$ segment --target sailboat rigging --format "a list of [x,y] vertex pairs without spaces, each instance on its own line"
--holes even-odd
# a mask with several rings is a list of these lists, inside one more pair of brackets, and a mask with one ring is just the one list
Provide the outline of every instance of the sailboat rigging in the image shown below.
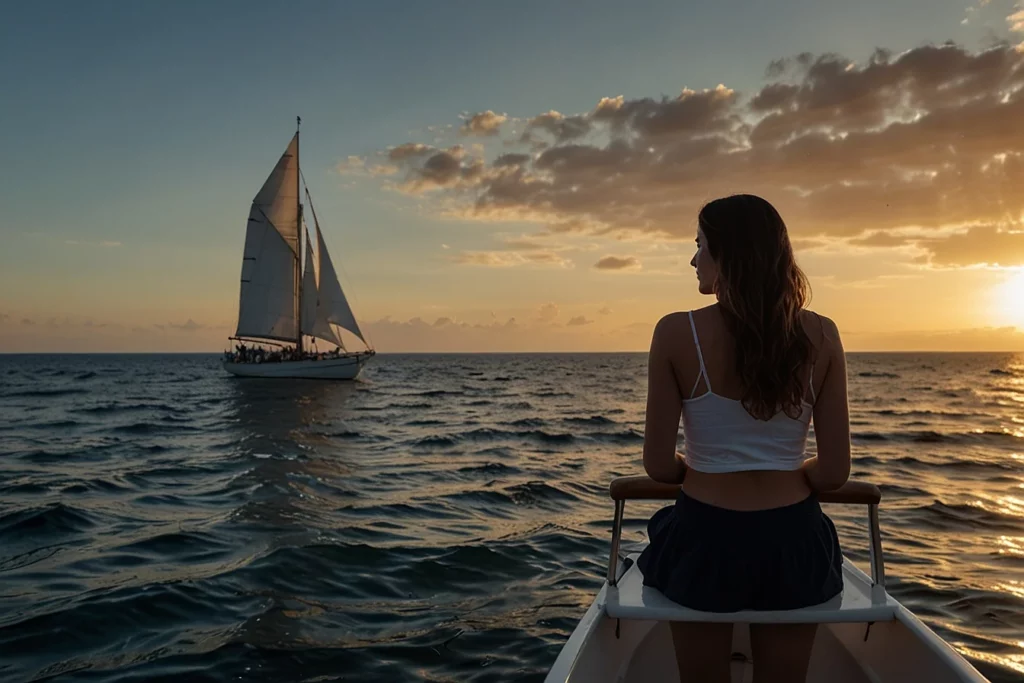
[[[247,223],[241,273],[238,324],[233,340],[239,341],[235,352],[226,354],[223,366],[229,373],[242,376],[296,378],[354,379],[375,352],[360,327],[342,288],[319,223],[308,186],[303,189],[314,222],[315,246],[304,219],[304,206],[301,200],[304,180],[299,163],[299,128],[252,202]],[[309,352],[303,343],[306,336],[327,342],[335,345],[335,350],[329,353]],[[343,344],[339,329],[349,331],[367,347],[363,351],[349,352]],[[278,346],[281,350],[268,353],[261,347],[246,347],[245,342]]]

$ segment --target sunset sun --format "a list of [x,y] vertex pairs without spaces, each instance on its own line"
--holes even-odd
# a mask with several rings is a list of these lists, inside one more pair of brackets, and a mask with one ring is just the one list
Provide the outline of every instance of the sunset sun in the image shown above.
[[1003,323],[1024,328],[1024,270],[1017,270],[996,290],[996,311]]

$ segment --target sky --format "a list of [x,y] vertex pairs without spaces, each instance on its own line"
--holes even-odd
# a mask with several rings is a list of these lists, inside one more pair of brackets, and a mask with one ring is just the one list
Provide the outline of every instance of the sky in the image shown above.
[[714,3],[573,1],[555,3],[263,2],[69,2],[5,2],[0,15],[0,351],[215,351],[226,348],[237,319],[242,250],[250,202],[293,135],[296,115],[303,116],[301,163],[327,241],[360,324],[379,351],[642,351],[662,314],[706,305],[689,265],[700,204],[733,191],[758,193],[780,208],[813,291],[812,308],[837,321],[848,350],[1024,350],[1024,5],[1014,0],[719,1]]

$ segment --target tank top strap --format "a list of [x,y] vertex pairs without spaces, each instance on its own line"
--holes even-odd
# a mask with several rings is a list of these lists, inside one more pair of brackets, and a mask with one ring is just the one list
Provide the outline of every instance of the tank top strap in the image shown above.
[[689,310],[688,315],[691,328],[698,357],[700,372],[691,391],[691,397],[692,399],[702,377],[705,382],[708,392],[712,391],[709,379],[707,373],[697,332],[693,316],[693,312]]

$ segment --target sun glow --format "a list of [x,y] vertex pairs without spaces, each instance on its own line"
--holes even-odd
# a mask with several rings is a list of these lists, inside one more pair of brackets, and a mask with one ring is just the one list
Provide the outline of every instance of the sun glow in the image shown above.
[[1002,323],[1024,328],[1024,270],[1019,270],[1013,274],[1001,285],[996,290],[995,306]]

